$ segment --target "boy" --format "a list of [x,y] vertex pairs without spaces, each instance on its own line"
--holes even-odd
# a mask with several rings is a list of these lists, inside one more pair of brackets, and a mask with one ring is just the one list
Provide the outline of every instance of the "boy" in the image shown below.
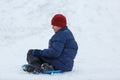
[[76,56],[78,48],[78,46],[71,31],[69,30],[67,26],[67,22],[66,17],[62,14],[57,14],[52,18],[51,23],[52,27],[55,33],[49,41],[49,48],[47,49],[42,50],[38,49],[32,49],[28,51],[27,57],[27,61],[29,65],[26,66],[24,70],[28,72],[38,72],[38,73],[46,71],[54,70],[71,71],[73,67],[74,61],[75,56]]

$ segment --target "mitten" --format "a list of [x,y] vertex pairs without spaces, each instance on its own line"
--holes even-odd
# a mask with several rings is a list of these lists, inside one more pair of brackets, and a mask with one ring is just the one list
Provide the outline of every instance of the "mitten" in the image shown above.
[[36,50],[32,50],[32,55],[35,56],[40,56],[42,54],[42,50],[34,49]]

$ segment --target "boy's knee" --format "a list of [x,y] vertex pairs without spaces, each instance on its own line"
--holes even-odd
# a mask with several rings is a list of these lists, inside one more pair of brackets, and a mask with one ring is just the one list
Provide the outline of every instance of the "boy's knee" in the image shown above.
[[27,56],[28,56],[32,55],[32,51],[34,50],[30,49],[27,54]]

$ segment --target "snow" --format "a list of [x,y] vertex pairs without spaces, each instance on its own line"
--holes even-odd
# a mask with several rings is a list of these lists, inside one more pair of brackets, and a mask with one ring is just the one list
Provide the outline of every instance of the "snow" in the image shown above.
[[[51,0],[53,1],[47,0],[0,0],[0,56],[0,80],[55,80],[68,80],[120,80],[120,75],[119,77],[120,71],[120,22],[119,24],[120,18],[120,1],[118,0],[63,0]],[[77,41],[79,48],[78,53],[76,57],[74,67],[72,72],[68,72],[61,74],[46,75],[42,74],[37,75],[29,74],[23,71],[22,71],[21,67],[22,65],[27,63],[26,60],[26,55],[28,50],[31,49],[43,49],[48,47],[48,41],[54,33],[51,27],[50,22],[52,16],[57,13],[60,13],[65,14],[68,20],[68,25],[71,30],[73,33]]]

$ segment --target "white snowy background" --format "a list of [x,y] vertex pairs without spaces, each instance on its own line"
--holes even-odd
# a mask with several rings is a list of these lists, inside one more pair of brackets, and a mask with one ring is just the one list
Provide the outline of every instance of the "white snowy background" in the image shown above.
[[[0,0],[0,80],[120,80],[120,0]],[[51,19],[55,13],[60,13],[64,14],[67,18],[68,22],[68,27],[70,28],[74,35],[77,41],[79,48],[78,53],[76,57],[74,66],[73,71],[61,74],[47,75],[43,74],[35,75],[24,72],[21,68],[22,65],[27,63],[26,60],[26,55],[28,50],[31,49],[43,49],[48,47],[48,41],[54,33],[51,26]]]

